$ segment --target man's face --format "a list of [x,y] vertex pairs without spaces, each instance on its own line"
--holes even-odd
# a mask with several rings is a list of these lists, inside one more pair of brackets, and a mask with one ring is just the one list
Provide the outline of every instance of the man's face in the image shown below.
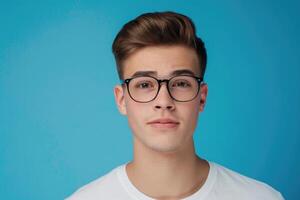
[[[199,93],[193,100],[186,102],[180,102],[173,100],[168,92],[166,84],[162,83],[159,93],[154,100],[147,103],[140,103],[133,100],[129,95],[126,87],[115,86],[115,98],[120,112],[128,117],[128,121],[134,135],[134,141],[135,145],[141,145],[152,150],[162,152],[174,152],[179,150],[186,145],[191,144],[193,134],[196,127],[199,112],[203,111],[208,89],[206,84],[201,85]],[[128,58],[124,63],[124,79],[132,78],[134,74],[152,71],[150,75],[159,79],[167,79],[171,78],[174,71],[185,70],[192,72],[194,76],[200,77],[199,59],[193,49],[177,45],[175,46],[159,46],[147,47],[137,51]],[[150,123],[157,120],[157,123]],[[185,73],[181,75],[190,75]]]

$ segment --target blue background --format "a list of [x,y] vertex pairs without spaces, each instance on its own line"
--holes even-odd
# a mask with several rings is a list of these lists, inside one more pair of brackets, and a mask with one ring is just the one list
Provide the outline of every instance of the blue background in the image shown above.
[[300,177],[300,137],[299,115],[300,111],[300,55],[300,32],[299,1],[264,0],[192,1],[83,1],[76,0],[64,1],[1,1],[0,6],[0,158],[0,199],[21,199],[44,200],[63,199],[79,187],[100,176],[132,158],[131,135],[126,118],[118,113],[113,96],[113,86],[119,83],[111,49],[113,39],[124,23],[144,12],[172,10],[191,16],[196,25],[198,34],[205,41],[208,52],[208,66],[205,80],[210,88],[205,111],[201,114],[195,136],[197,152],[200,156],[223,165],[238,172],[267,183],[281,192],[286,199],[299,199]]

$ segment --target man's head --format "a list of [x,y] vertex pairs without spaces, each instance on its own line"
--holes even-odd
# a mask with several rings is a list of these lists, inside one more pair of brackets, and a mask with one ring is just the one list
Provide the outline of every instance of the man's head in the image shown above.
[[121,85],[116,86],[114,91],[117,104],[120,112],[128,117],[128,121],[134,135],[135,146],[145,147],[152,150],[162,152],[174,152],[191,145],[193,133],[196,127],[199,112],[203,111],[207,94],[207,85],[201,82],[205,72],[206,62],[206,53],[203,42],[195,34],[195,29],[191,20],[185,16],[170,12],[163,13],[150,13],[142,15],[125,25],[118,34],[113,44],[113,51],[115,56],[120,79],[126,81]]

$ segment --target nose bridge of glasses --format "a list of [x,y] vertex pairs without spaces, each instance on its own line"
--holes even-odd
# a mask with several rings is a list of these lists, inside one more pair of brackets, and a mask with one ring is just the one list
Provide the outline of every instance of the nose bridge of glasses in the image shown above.
[[161,80],[157,80],[158,82],[158,89],[157,94],[158,96],[161,91],[162,87],[162,86],[164,82],[166,83],[165,86],[166,91],[168,94],[168,96],[172,98],[172,94],[171,96],[170,92],[168,84],[169,86],[169,80],[167,79],[163,79]]
[[161,87],[161,85],[165,82],[166,83],[166,87],[168,87],[169,80],[167,79],[160,79],[162,80],[157,80],[159,84],[159,87]]

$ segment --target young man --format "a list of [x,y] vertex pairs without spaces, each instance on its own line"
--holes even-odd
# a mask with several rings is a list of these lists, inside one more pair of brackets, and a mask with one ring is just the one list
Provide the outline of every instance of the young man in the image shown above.
[[121,114],[126,115],[133,134],[134,152],[134,159],[130,162],[116,168],[106,175],[81,188],[67,199],[72,200],[146,200],[152,199],[169,200],[173,199],[201,200],[283,200],[281,194],[266,184],[244,176],[215,163],[200,158],[195,153],[193,137],[199,115],[204,109],[208,92],[208,86],[203,82],[206,66],[206,52],[203,41],[195,35],[195,28],[193,22],[186,16],[172,12],[157,12],[144,14],[124,25],[116,37],[113,44],[113,51],[116,61],[118,71],[122,84],[115,87],[114,92],[117,106]]

